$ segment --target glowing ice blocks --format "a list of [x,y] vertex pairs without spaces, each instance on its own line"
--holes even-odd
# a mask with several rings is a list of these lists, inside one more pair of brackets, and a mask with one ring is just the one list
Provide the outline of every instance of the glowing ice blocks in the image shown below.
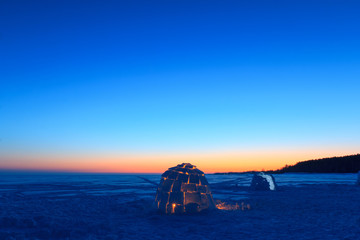
[[211,193],[209,185],[203,172],[196,168],[197,167],[188,163],[183,163],[169,169],[163,173],[161,179],[156,195],[155,202],[157,207],[160,211],[168,214],[181,213],[192,213],[215,208],[215,204]]

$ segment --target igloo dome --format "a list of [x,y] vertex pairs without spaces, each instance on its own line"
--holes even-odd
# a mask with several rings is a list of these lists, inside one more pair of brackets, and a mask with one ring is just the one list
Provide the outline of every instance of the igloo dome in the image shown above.
[[181,213],[193,213],[215,208],[215,204],[211,193],[209,185],[205,177],[204,173],[189,163],[183,163],[171,168],[170,168],[162,174],[160,183],[157,190],[155,201],[157,207],[160,211],[168,214]]

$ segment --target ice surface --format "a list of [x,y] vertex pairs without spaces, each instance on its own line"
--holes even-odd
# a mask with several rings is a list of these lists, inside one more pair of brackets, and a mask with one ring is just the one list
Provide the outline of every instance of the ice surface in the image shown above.
[[[153,204],[156,190],[156,186],[134,175],[112,174],[0,174],[0,239],[145,239],[288,239],[359,239],[360,233],[360,206],[357,202],[360,198],[360,188],[354,184],[359,174],[274,174],[277,181],[278,192],[262,192],[248,191],[253,174],[227,175],[206,175],[215,199],[227,203],[249,204],[252,209],[244,211],[231,211],[217,210],[206,214],[177,216],[169,216],[158,214]],[[142,175],[153,182],[160,182],[160,175]]]

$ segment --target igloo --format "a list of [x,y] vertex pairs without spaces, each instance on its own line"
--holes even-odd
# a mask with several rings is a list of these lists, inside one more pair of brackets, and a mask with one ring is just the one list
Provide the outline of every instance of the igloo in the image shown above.
[[157,190],[155,201],[157,207],[161,212],[169,214],[180,213],[193,213],[211,209],[215,209],[215,205],[208,182],[203,172],[198,169],[189,163],[183,163],[171,168],[170,168],[162,174],[160,183]]
[[252,179],[251,185],[251,189],[256,190],[276,190],[277,186],[276,187],[275,179],[272,175],[263,173],[264,172],[259,172],[261,173],[255,173]]

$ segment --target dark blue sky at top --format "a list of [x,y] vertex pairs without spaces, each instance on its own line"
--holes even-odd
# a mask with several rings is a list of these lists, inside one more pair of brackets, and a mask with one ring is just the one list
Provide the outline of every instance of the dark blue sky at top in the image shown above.
[[4,149],[39,149],[43,146],[56,149],[84,150],[93,149],[114,151],[179,150],[222,148],[241,149],[248,144],[254,146],[275,143],[279,145],[324,144],[358,144],[360,129],[357,120],[360,116],[358,95],[360,88],[360,3],[356,1],[161,1],[2,1],[0,5],[0,135]]
[[2,4],[1,11],[1,29],[2,53],[7,75],[13,76],[21,68],[24,74],[42,75],[55,73],[63,75],[81,72],[102,72],[119,73],[145,71],[161,71],[175,69],[200,68],[257,64],[271,65],[275,63],[332,62],[358,60],[359,20],[359,10],[360,4],[355,1],[333,1],[328,1],[9,1]]

